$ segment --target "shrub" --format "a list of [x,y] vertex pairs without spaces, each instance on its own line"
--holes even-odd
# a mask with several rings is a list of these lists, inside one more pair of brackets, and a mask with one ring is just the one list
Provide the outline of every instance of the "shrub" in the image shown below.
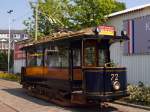
[[14,81],[20,81],[20,76],[18,75],[5,73],[0,73],[0,78]]
[[126,99],[130,102],[132,102],[145,105],[150,105],[150,87],[143,86],[145,85],[141,82],[139,82],[139,85],[130,85],[128,86],[128,90],[130,94],[130,96]]

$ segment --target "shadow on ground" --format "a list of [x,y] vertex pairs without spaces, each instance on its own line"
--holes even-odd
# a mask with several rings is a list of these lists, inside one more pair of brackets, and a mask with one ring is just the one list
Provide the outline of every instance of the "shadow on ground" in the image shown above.
[[31,96],[27,95],[26,91],[21,88],[10,88],[12,89],[8,88],[10,89],[2,89],[2,90],[7,92],[18,97],[20,97],[31,102],[41,105],[46,106],[52,106],[57,108],[57,106],[60,110],[61,107],[62,109],[67,111],[67,112],[71,111],[69,112],[113,112],[111,111],[115,112],[113,111],[117,112],[117,108],[109,106],[107,108],[103,108],[100,110],[101,109],[97,106],[93,107],[76,107],[66,108],[58,106],[54,104],[46,101],[44,100],[39,99]]

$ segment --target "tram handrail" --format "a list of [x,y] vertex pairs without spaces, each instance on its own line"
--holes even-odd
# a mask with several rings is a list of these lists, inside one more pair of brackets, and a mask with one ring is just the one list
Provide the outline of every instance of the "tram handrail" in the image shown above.
[[[104,67],[110,67],[110,66],[107,66],[112,64],[112,62],[109,62],[104,64]],[[112,67],[112,66],[111,67]]]
[[109,63],[105,63],[104,66],[106,68],[123,68],[125,67],[117,64],[112,63],[114,62],[107,62]]

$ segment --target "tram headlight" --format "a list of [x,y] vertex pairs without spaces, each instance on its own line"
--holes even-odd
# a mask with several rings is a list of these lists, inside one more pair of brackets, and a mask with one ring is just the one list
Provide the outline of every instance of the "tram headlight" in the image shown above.
[[115,81],[114,80],[113,85],[114,90],[119,90],[120,89],[120,85],[119,81]]

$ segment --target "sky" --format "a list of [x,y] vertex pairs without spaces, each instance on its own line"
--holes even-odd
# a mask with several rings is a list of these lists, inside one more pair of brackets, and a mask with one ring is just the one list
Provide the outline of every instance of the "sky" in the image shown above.
[[[10,25],[12,30],[13,29],[23,29],[26,27],[23,25],[23,21],[27,19],[29,16],[30,18],[32,14],[32,10],[30,9],[29,0],[5,0],[0,0],[0,29],[8,29],[9,23],[9,18],[8,20],[9,16],[10,16],[11,20]],[[124,2],[125,2],[127,7],[127,8],[131,8],[136,6],[145,4],[150,3],[150,0],[119,0],[117,1]],[[9,10],[13,10],[12,14],[10,15],[7,13]],[[30,0],[31,1],[36,1],[34,0]]]
[[[0,0],[0,29],[8,29],[9,25],[9,15],[11,19],[10,25],[12,30],[13,29],[21,29],[25,28],[23,24],[24,19],[25,20],[32,15],[32,10],[30,8],[30,4],[29,6],[28,0]],[[10,10],[13,10],[12,14],[10,16],[7,12]]]
[[127,8],[131,8],[137,6],[146,4],[150,3],[150,0],[118,0],[118,1],[126,3]]

